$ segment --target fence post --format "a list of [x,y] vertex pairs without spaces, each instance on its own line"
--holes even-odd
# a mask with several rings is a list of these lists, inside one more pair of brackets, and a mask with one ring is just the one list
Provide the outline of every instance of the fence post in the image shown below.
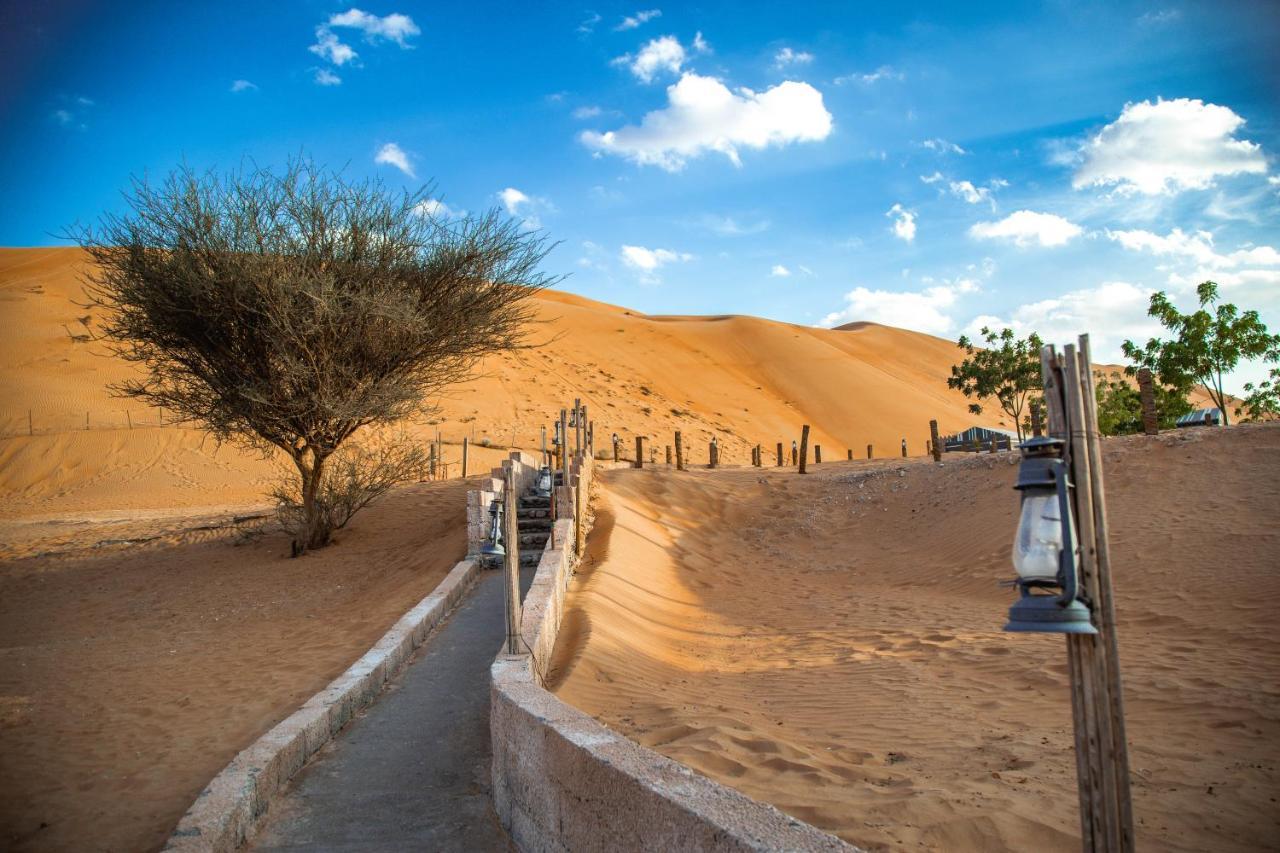
[[1147,368],[1143,368],[1138,371],[1137,378],[1140,394],[1143,429],[1146,435],[1158,435],[1159,428],[1158,419],[1155,406],[1154,393],[1152,382],[1152,372]]
[[85,424],[85,430],[89,432],[89,412],[86,412]]
[[676,468],[679,472],[685,470],[683,450],[682,440],[682,436],[681,432],[677,430],[674,434],[674,439],[676,462]]
[[29,429],[29,435],[33,436],[34,435],[32,410],[30,408],[28,413]]
[[665,448],[666,465],[671,466],[673,457],[672,452],[672,445],[666,445]]
[[635,467],[638,469],[643,468],[643,436],[636,436]]
[[576,398],[574,402],[573,414],[572,418],[575,432],[574,454],[581,452],[582,438],[582,431],[583,425],[581,415],[581,402],[580,398]]
[[429,464],[430,479],[434,481],[437,477],[437,447],[434,441],[430,443]]
[[806,424],[802,426],[801,444],[800,442],[798,469],[801,474],[807,473],[806,466],[808,451],[808,445],[810,430],[810,426]]
[[1031,425],[1033,437],[1041,437],[1043,432],[1043,427],[1041,409],[1041,400],[1034,398],[1030,401],[1031,417]]
[[853,459],[853,453],[852,449],[847,449],[847,461],[852,461]]
[[755,448],[756,463],[756,467],[763,467],[762,454],[762,446],[758,443]]
[[873,459],[873,445],[868,443],[867,448],[867,459]]
[[714,469],[718,466],[718,443],[714,435],[709,445],[709,468]]
[[560,457],[562,476],[562,483],[565,488],[570,487],[570,474],[569,476],[570,462],[568,448],[567,423],[567,412],[563,407],[560,411],[560,434],[561,438],[560,449]]
[[461,463],[461,476],[464,480],[468,474],[468,465],[469,439],[465,434],[462,440]]
[[783,446],[782,442],[778,442],[776,446],[777,456],[776,455],[777,463],[777,467],[782,467],[784,463],[783,450]]
[[519,582],[520,568],[518,522],[518,503],[515,493],[516,489],[515,460],[510,460],[505,472],[504,495],[503,544],[505,548],[504,565],[507,654],[520,654],[522,650],[520,633],[521,609]]
[[793,439],[791,450],[791,463],[793,466],[798,465],[798,447],[797,442]]
[[990,453],[996,453],[998,448],[998,434],[993,434],[991,439],[990,448]]
[[939,440],[938,428],[938,424],[936,420],[930,420],[931,448],[932,455],[935,462],[940,462],[942,450]]
[[814,460],[815,464],[820,464],[822,461],[821,446],[815,444],[815,455]]

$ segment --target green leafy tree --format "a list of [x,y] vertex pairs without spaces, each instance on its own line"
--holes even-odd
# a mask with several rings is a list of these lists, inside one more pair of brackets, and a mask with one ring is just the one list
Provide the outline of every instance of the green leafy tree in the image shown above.
[[1235,416],[1245,422],[1255,422],[1280,418],[1280,368],[1273,368],[1268,379],[1257,384],[1247,383],[1242,387],[1246,395],[1241,406],[1235,407]]
[[1006,328],[997,333],[984,326],[980,332],[986,348],[975,346],[967,336],[961,336],[957,345],[966,351],[967,357],[958,365],[952,366],[947,385],[978,401],[969,405],[969,410],[975,414],[983,413],[983,401],[994,400],[1005,413],[1012,417],[1020,440],[1024,434],[1023,411],[1029,411],[1028,404],[1035,392],[1042,389],[1040,361],[1041,339],[1034,331],[1024,339],[1018,339],[1012,329]]
[[[1107,375],[1097,370],[1095,388],[1099,432],[1104,435],[1121,435],[1137,433],[1143,431],[1141,399],[1139,388],[1117,371]],[[1177,418],[1193,409],[1184,391],[1153,378],[1152,385],[1159,427],[1163,429],[1173,428]]]
[[1176,385],[1189,387],[1193,382],[1202,385],[1222,413],[1224,426],[1228,422],[1223,377],[1237,367],[1240,362],[1260,359],[1271,362],[1280,361],[1280,335],[1271,334],[1255,310],[1240,311],[1234,304],[1219,302],[1218,284],[1207,280],[1196,287],[1200,309],[1188,314],[1180,313],[1163,291],[1152,294],[1148,313],[1174,334],[1171,340],[1150,339],[1144,347],[1124,341],[1123,352],[1138,365],[1126,370],[1135,374],[1137,367],[1148,367],[1155,374]]

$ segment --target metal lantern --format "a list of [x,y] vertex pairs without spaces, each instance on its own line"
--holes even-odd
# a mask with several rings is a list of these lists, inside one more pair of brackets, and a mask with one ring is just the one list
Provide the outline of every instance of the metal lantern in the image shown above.
[[1078,582],[1077,539],[1073,522],[1067,465],[1062,458],[1063,441],[1039,436],[1021,444],[1023,456],[1015,488],[1022,492],[1021,512],[1012,554],[1020,596],[1010,609],[1009,621],[1004,630],[1012,632],[1076,633],[1096,634],[1088,606],[1080,597]]
[[489,512],[491,530],[489,540],[480,548],[480,554],[484,562],[501,561],[505,556],[505,549],[502,532],[504,516],[503,502],[501,498],[496,498],[491,501]]
[[540,469],[535,489],[536,495],[540,497],[551,497],[553,479],[551,470],[549,466],[544,466]]

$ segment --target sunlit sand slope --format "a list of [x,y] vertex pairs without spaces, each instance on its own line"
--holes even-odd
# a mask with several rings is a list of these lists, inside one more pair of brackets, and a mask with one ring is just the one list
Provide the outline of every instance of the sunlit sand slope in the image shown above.
[[[1010,454],[934,465],[921,461],[822,465],[810,476],[767,470],[605,472],[588,559],[573,588],[551,679],[561,698],[599,717],[608,725],[733,787],[870,849],[1079,850],[1077,804],[1064,644],[1061,637],[1000,633],[1013,593],[995,583],[1010,576],[1009,549],[1018,507]],[[1150,850],[1274,850],[1280,835],[1280,703],[1280,648],[1276,615],[1280,602],[1280,425],[1110,440],[1104,443],[1139,845]]]

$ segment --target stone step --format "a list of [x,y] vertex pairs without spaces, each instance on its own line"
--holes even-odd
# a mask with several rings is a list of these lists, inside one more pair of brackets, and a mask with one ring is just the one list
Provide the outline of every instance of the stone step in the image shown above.
[[522,549],[529,548],[534,548],[542,550],[550,536],[550,531],[541,531],[539,532],[521,533],[519,537],[519,544]]
[[517,510],[517,517],[519,521],[530,520],[549,519],[551,516],[551,509],[549,505],[545,507],[522,507]]
[[546,497],[534,495],[527,495],[519,498],[519,508],[524,509],[532,509],[536,508],[549,509],[551,505],[551,501],[550,497]]

